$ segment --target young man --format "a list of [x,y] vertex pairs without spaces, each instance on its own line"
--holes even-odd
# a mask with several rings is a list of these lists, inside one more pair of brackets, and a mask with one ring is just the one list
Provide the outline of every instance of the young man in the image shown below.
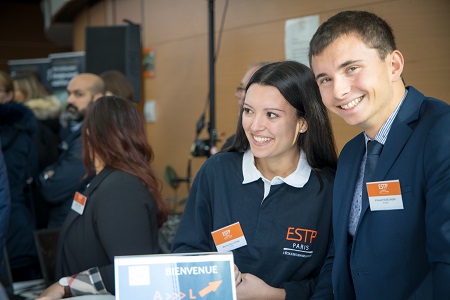
[[[320,26],[310,42],[310,63],[316,77],[324,103],[329,110],[341,117],[349,124],[361,127],[365,131],[347,143],[340,154],[334,188],[333,215],[334,247],[329,254],[316,289],[315,299],[449,299],[450,290],[450,106],[444,102],[425,96],[411,86],[405,88],[402,76],[404,60],[401,52],[397,50],[392,30],[386,22],[374,14],[362,11],[345,11],[337,14]],[[366,159],[366,142],[374,140],[383,145],[376,167],[370,178],[364,174]]]

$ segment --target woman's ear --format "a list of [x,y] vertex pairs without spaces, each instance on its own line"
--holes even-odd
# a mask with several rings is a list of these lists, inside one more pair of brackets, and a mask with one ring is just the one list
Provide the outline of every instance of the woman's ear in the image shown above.
[[300,118],[297,123],[297,133],[301,133],[299,134],[306,132],[308,128],[308,126],[307,122],[304,118]]

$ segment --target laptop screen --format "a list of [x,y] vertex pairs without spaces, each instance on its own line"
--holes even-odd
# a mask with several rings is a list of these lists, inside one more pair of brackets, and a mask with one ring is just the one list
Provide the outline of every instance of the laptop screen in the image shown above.
[[122,300],[131,299],[135,300],[162,299],[227,299],[236,300],[233,256],[231,252],[221,253],[206,253],[174,254],[141,255],[133,256],[121,256],[115,257],[115,278],[116,300]]

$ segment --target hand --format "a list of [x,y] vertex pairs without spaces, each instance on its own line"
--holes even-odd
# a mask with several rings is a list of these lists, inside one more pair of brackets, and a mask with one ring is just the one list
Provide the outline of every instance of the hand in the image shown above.
[[237,266],[235,264],[234,266],[235,282],[235,286],[237,287],[242,281],[242,275]]
[[45,290],[42,293],[36,300],[54,300],[61,299],[63,298],[65,293],[64,288],[64,287],[57,282],[50,286]]
[[236,289],[237,299],[240,300],[265,300],[263,299],[278,300],[276,299],[284,300],[286,296],[285,289],[275,288],[267,284],[259,278],[249,273],[245,273],[241,274],[242,278],[242,281]]

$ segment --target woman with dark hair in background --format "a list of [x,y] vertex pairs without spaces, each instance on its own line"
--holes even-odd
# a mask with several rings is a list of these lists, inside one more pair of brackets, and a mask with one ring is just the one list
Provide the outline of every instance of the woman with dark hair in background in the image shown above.
[[58,247],[56,276],[61,279],[46,290],[38,299],[56,299],[87,294],[115,294],[114,281],[114,256],[159,253],[158,229],[167,218],[167,211],[160,190],[160,183],[150,165],[154,155],[146,137],[143,119],[139,111],[132,102],[116,96],[103,96],[89,106],[82,128],[83,160],[88,172],[94,171],[96,175],[82,194],[76,194],[72,208],[62,228]]
[[[331,200],[337,157],[331,125],[312,71],[307,67],[294,61],[286,61],[269,64],[257,70],[248,83],[234,142],[227,152],[214,155],[203,164],[194,181],[172,248],[173,252],[204,252],[232,250],[234,255],[237,299],[309,299],[326,256],[331,240]],[[224,249],[213,240],[211,233],[217,231],[226,234],[230,226],[242,229],[246,242]]]
[[132,83],[130,81],[124,74],[117,70],[110,70],[103,72],[100,76],[103,80],[105,84],[106,95],[111,95],[118,96],[131,101],[134,102],[134,91]]

